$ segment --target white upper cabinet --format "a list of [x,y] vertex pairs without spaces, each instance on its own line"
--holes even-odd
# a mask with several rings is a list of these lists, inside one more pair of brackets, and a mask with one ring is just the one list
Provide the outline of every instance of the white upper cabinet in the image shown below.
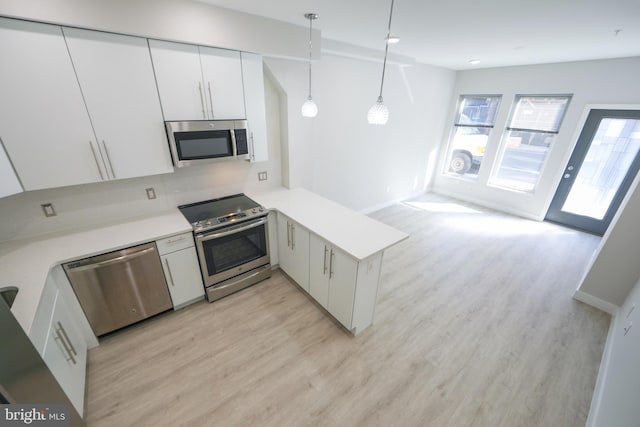
[[264,80],[263,65],[262,56],[250,53],[242,52],[241,55],[245,100],[246,114],[248,123],[252,162],[260,162],[268,160],[268,152],[265,99]]
[[245,119],[241,64],[239,52],[156,40],[149,40],[154,68],[165,120],[230,119]]
[[104,161],[105,176],[111,179],[117,179],[168,173],[173,171],[153,69],[146,39],[142,38],[71,28],[62,28],[97,139],[100,158]]
[[149,44],[159,93],[165,120],[184,120],[207,119],[207,112],[205,108],[205,98],[198,46],[154,40],[149,40]]
[[25,191],[100,181],[101,179],[93,131],[60,27],[44,24],[0,18],[0,56],[2,60],[0,73],[0,136],[23,184]]
[[240,52],[206,47],[199,47],[203,76],[203,83],[206,87],[205,96],[208,100],[207,105],[210,119],[222,120],[231,119],[246,119],[245,108],[245,103]]
[[2,145],[2,141],[0,139],[0,197],[4,197],[22,192],[23,191],[22,187],[10,162],[5,150]]

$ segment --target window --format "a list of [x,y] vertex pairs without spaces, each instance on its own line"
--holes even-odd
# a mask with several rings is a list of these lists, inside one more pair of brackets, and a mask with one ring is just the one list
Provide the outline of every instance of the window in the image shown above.
[[447,160],[444,172],[451,175],[476,178],[483,158],[490,132],[494,125],[495,119],[500,102],[501,96],[464,95],[460,97],[459,105],[454,124],[454,130],[449,146]]
[[518,95],[515,100],[510,122],[503,135],[501,145],[489,184],[525,192],[533,192],[537,184],[548,154],[557,135],[571,96],[528,96]]

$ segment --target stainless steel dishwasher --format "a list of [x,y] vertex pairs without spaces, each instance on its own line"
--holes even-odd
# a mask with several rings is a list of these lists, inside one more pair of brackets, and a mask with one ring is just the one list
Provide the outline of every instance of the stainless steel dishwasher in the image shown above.
[[78,299],[96,336],[100,336],[172,308],[172,304],[155,242],[145,244],[65,264],[63,266]]

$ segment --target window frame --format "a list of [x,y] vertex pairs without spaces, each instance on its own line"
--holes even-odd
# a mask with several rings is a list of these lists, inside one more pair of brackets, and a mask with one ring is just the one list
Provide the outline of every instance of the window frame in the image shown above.
[[[446,147],[445,154],[441,175],[445,176],[449,178],[477,181],[479,173],[469,176],[467,172],[460,174],[450,170],[450,165],[453,154],[453,146],[454,140],[458,133],[458,129],[463,128],[477,128],[488,129],[486,136],[487,140],[484,152],[486,152],[486,147],[489,143],[489,139],[491,132],[494,128],[502,102],[503,94],[459,94],[454,113],[453,122]],[[461,109],[466,99],[473,99],[476,98],[492,98],[497,100],[492,124],[473,124],[459,123],[462,116]],[[479,167],[482,167],[482,161]]]
[[[511,132],[526,132],[534,134],[544,134],[553,136],[555,141],[560,131],[573,97],[573,94],[565,93],[557,94],[515,94],[513,100],[508,118],[500,139],[500,143],[498,147],[486,185],[492,187],[519,193],[532,194],[536,192],[538,185],[548,162],[549,156],[553,148],[553,144],[550,144],[547,150],[537,177],[532,189],[527,189],[517,188],[496,182],[498,174],[501,168],[507,145],[507,139]],[[517,127],[510,127],[513,121],[521,98],[566,98],[566,104],[558,120],[557,130],[553,131],[547,130]]]

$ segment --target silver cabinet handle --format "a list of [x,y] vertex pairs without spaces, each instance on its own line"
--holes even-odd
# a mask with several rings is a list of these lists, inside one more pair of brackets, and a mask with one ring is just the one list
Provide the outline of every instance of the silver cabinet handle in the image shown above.
[[[71,361],[73,364],[77,364],[77,363],[74,357],[74,353],[77,357],[77,354],[71,343],[67,343],[68,337],[62,326],[60,322],[57,322],[58,327],[55,330],[55,339],[60,341],[65,351],[67,352],[68,358],[66,358],[67,361]],[[66,336],[67,341],[64,340]]]
[[334,269],[335,253],[332,248],[330,255],[330,265],[329,278],[332,278],[334,275]]
[[291,247],[291,242],[290,233],[291,225],[287,220],[287,246],[290,247]]
[[181,241],[185,239],[185,236],[181,236],[174,239],[171,239],[167,240],[167,244],[170,244],[175,243]]
[[202,86],[202,82],[198,82],[198,89],[201,100],[201,104],[203,117],[205,119],[207,119],[207,114],[205,110],[205,106],[204,95]]
[[328,249],[326,245],[324,247],[324,253],[323,270],[323,275],[326,275],[327,271],[327,257]]
[[99,172],[102,181],[103,180],[104,182],[104,176],[101,169],[98,158],[96,154],[95,150],[91,141],[89,141],[89,143],[94,159],[96,163],[97,168]]
[[57,324],[59,328],[70,347],[71,351],[73,354],[73,355],[77,356],[77,352],[74,347],[65,330],[61,322],[57,321]]
[[113,179],[116,179],[116,174],[115,176],[114,170],[109,154],[105,141],[103,140],[102,142],[104,151],[110,168]]
[[175,283],[172,274],[168,258],[165,258],[165,264],[167,268],[167,270],[172,287],[175,287]]
[[211,84],[209,80],[208,85],[209,100],[211,111],[211,119],[214,119],[215,115],[214,116],[214,112],[212,100]]
[[291,225],[292,235],[292,239],[291,237],[292,244],[291,246],[292,250],[295,250],[295,229],[296,229],[294,224]]
[[252,151],[251,156],[251,160],[255,162],[255,148],[253,132],[250,132],[251,149]]

